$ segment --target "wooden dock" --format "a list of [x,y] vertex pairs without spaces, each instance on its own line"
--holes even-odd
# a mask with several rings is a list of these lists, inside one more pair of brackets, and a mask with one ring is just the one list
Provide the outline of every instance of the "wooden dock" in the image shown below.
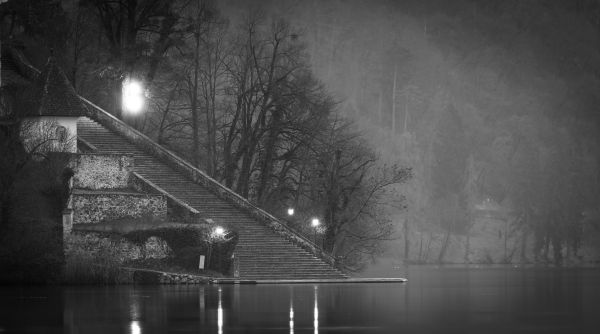
[[296,280],[284,279],[264,279],[258,280],[234,278],[221,278],[217,279],[212,279],[210,284],[338,284],[361,283],[404,283],[408,281],[406,278],[359,278],[337,279],[300,279]]

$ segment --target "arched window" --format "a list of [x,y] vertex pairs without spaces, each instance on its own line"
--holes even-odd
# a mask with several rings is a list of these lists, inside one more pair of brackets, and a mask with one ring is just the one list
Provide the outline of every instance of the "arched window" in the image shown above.
[[63,143],[67,141],[67,138],[68,132],[66,128],[66,127],[60,125],[56,127],[55,133],[55,137],[59,142]]

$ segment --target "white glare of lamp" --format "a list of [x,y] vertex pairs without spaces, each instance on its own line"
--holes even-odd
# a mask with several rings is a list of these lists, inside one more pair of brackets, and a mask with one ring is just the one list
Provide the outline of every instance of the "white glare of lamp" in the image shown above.
[[140,325],[138,321],[131,321],[130,326],[130,334],[141,334],[141,329]]
[[225,231],[224,228],[219,226],[215,228],[215,233],[216,235],[221,236],[223,235]]
[[291,208],[291,207],[287,209],[287,213],[289,216],[293,216],[295,211],[294,212],[294,208]]
[[313,218],[311,222],[312,227],[316,227],[320,225],[320,222],[318,218]]
[[141,111],[144,105],[144,93],[142,85],[138,82],[133,80],[127,79],[123,84],[122,92],[123,96],[122,95],[123,110],[129,112],[133,113],[137,113]]

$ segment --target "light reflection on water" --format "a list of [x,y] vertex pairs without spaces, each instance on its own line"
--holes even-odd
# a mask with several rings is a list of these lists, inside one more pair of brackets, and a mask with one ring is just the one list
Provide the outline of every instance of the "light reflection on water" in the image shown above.
[[347,332],[364,333],[502,333],[517,332],[540,333],[595,333],[600,326],[597,304],[600,299],[600,270],[534,269],[503,269],[411,268],[408,274],[409,282],[405,284],[243,285],[203,286],[135,286],[100,287],[0,287],[0,325],[7,333],[36,332],[59,333],[120,333],[141,334],[175,332],[180,333],[262,333],[266,332],[313,333]]
[[133,334],[140,334],[142,333],[141,330],[139,323],[140,322],[133,320],[135,321],[131,321],[130,328],[130,333]]
[[290,334],[294,334],[294,310],[293,301],[294,297],[293,294],[293,290],[291,286],[290,288],[290,301],[289,306],[290,304],[289,320],[289,324]]
[[319,323],[318,319],[319,315],[318,304],[318,286],[314,285],[314,305],[313,318],[313,322],[314,334],[318,334]]
[[218,313],[217,317],[218,329],[218,333],[221,334],[223,333],[223,316],[222,297],[222,289],[220,286],[218,289]]

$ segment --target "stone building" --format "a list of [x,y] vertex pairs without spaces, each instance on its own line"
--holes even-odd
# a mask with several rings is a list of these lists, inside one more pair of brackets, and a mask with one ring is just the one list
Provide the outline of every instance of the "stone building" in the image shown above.
[[69,181],[71,195],[64,211],[63,222],[65,232],[70,232],[73,224],[83,224],[98,223],[126,217],[153,216],[166,219],[166,200],[162,194],[143,191],[136,187],[131,177],[134,161],[133,156],[125,154],[96,154],[85,141],[78,137],[77,128],[79,119],[87,115],[87,108],[54,58],[50,56],[42,72],[35,69],[27,60],[17,42],[2,44],[0,87],[0,99],[3,107],[0,113],[0,120],[6,124],[12,123],[20,128],[20,134],[25,150],[34,157],[44,157],[54,153],[66,153],[68,157],[67,167],[73,171],[73,178]]

